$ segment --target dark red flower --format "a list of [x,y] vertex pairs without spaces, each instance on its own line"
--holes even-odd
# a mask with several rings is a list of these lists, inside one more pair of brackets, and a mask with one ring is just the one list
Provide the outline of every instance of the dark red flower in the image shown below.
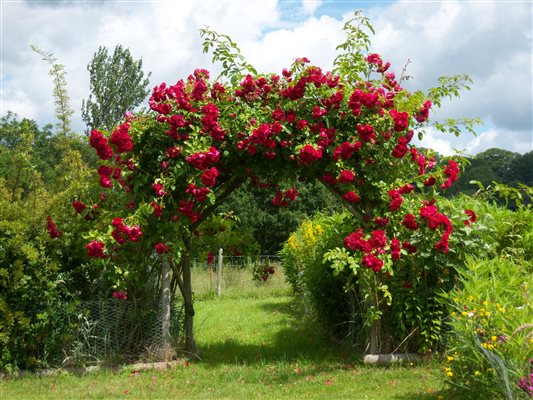
[[108,160],[112,158],[113,154],[112,148],[109,145],[107,139],[103,136],[101,132],[92,129],[90,136],[90,143],[91,147],[95,148],[96,151],[99,158],[104,160]]
[[394,126],[394,130],[397,132],[401,132],[407,129],[407,128],[409,124],[409,117],[407,113],[408,112],[398,112],[397,110],[393,109],[389,111],[389,115],[393,118]]
[[369,142],[376,138],[375,137],[374,128],[370,125],[357,125],[357,131],[361,140],[364,142]]
[[387,239],[386,236],[385,231],[381,230],[374,230],[372,233],[372,238],[370,239],[373,249],[384,249],[387,243]]
[[337,182],[342,183],[350,183],[354,181],[355,175],[352,171],[348,170],[344,170],[342,171],[341,172]]
[[467,209],[463,211],[470,217],[469,219],[464,221],[465,226],[466,225],[470,225],[472,223],[476,222],[477,218],[477,215],[472,210],[468,209]]
[[78,201],[74,201],[72,204],[78,214],[81,214],[86,207],[87,209],[87,206],[82,202]]
[[417,247],[413,245],[406,241],[402,243],[402,248],[406,250],[409,254],[413,254],[417,252]]
[[343,197],[346,200],[351,203],[355,203],[359,201],[360,199],[360,198],[354,191],[350,191],[346,193],[345,193]]
[[374,272],[378,272],[382,269],[383,265],[383,261],[375,256],[374,254],[365,254],[362,258],[362,264],[366,267],[373,270]]
[[214,186],[216,182],[216,178],[218,177],[219,173],[218,169],[215,167],[211,167],[211,168],[204,170],[202,175],[201,178],[200,178],[203,184],[209,187]]
[[284,192],[284,196],[292,201],[295,201],[298,195],[298,192],[296,188],[290,188]]
[[185,160],[199,170],[206,170],[209,166],[218,162],[220,157],[220,151],[215,148],[216,147],[211,146],[209,150],[205,152],[201,152],[193,154]]
[[420,123],[424,122],[429,116],[429,110],[432,106],[432,102],[429,100],[427,100],[419,111],[414,114],[415,119]]
[[424,186],[433,186],[436,182],[436,178],[433,176],[431,176],[424,180]]
[[448,165],[444,168],[444,173],[447,177],[446,181],[441,185],[441,188],[444,189],[448,188],[458,179],[460,171],[458,166],[456,162],[453,160],[449,160]]
[[104,253],[105,244],[102,242],[96,240],[92,240],[89,244],[86,245],[87,253],[89,257],[100,258],[104,259],[108,256]]
[[402,225],[411,230],[417,230],[419,227],[418,222],[417,224],[416,217],[412,214],[406,214],[402,222]]
[[385,217],[381,218],[382,217],[377,217],[374,219],[374,223],[377,225],[384,227],[388,224],[389,220],[389,219]]
[[47,216],[47,230],[49,234],[52,239],[59,237],[62,235],[61,231],[59,231],[56,225],[52,219],[51,216]]
[[131,151],[133,147],[133,142],[128,132],[130,127],[130,123],[126,123],[120,125],[112,134],[109,141],[116,146],[117,153],[121,153]]
[[209,252],[207,256],[207,262],[210,266],[211,265],[214,263],[215,256],[214,253],[210,252]]
[[158,183],[154,183],[153,185],[152,183],[152,188],[157,196],[162,196],[166,195],[166,193],[162,184]]
[[117,291],[112,293],[112,297],[113,297],[119,300],[127,300],[127,296],[126,292],[122,291]]
[[300,151],[298,158],[298,164],[301,165],[308,165],[313,163],[322,157],[322,150],[321,148],[317,149],[310,145],[305,145]]
[[396,260],[400,259],[401,253],[401,247],[400,242],[398,239],[394,238],[392,238],[390,247],[391,257],[394,260]]
[[169,248],[165,245],[162,243],[157,243],[154,247],[155,251],[159,254],[161,254],[165,253],[169,251]]

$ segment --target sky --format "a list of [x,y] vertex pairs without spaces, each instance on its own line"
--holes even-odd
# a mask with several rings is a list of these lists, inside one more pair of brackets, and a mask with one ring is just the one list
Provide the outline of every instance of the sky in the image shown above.
[[80,133],[86,129],[81,117],[81,104],[90,94],[87,66],[99,46],[106,46],[111,52],[118,43],[129,49],[134,58],[142,58],[145,72],[151,71],[150,89],[162,82],[173,84],[186,77],[197,67],[216,72],[219,68],[211,63],[211,56],[202,53],[199,29],[206,25],[219,33],[229,35],[239,46],[244,56],[258,71],[279,73],[297,57],[308,57],[312,63],[327,71],[332,68],[336,46],[344,41],[343,24],[358,9],[369,18],[376,32],[372,39],[371,52],[379,53],[385,61],[391,61],[391,70],[399,76],[407,63],[407,72],[412,78],[404,82],[405,89],[425,91],[438,84],[438,77],[465,73],[473,79],[472,89],[463,93],[460,99],[445,103],[431,115],[436,120],[447,118],[480,117],[484,124],[476,129],[477,136],[464,132],[459,138],[428,128],[420,145],[431,148],[446,156],[458,152],[473,155],[490,148],[496,147],[523,154],[533,150],[533,102],[532,33],[533,14],[531,1],[372,1],[308,0],[88,1],[22,1],[0,0],[1,33],[0,78],[0,116],[12,110],[21,118],[35,119],[40,126],[55,122],[53,87],[48,65],[29,46],[34,45],[47,52],[52,52],[67,71],[67,87],[73,110],[73,128]]

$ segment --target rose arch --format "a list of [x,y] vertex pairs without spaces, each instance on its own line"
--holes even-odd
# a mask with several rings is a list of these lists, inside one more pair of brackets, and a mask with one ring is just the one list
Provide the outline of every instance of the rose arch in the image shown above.
[[[447,253],[454,228],[449,216],[441,212],[433,197],[436,192],[449,186],[458,178],[459,168],[452,159],[438,167],[432,153],[418,150],[412,143],[413,134],[421,135],[433,105],[439,106],[443,97],[456,95],[469,78],[459,76],[440,80],[441,85],[427,93],[407,91],[401,87],[402,79],[390,71],[390,65],[377,54],[368,54],[370,23],[359,15],[344,26],[348,38],[339,47],[333,70],[326,72],[301,57],[279,74],[261,74],[245,62],[231,39],[206,29],[202,30],[205,52],[213,48],[214,60],[222,63],[224,69],[217,79],[211,80],[209,71],[201,69],[172,85],[162,84],[154,88],[149,101],[150,112],[126,115],[124,122],[111,132],[91,131],[90,143],[102,161],[98,171],[103,192],[96,211],[77,200],[73,205],[82,215],[95,214],[87,239],[87,253],[115,273],[119,297],[129,290],[120,283],[135,275],[139,256],[160,261],[152,273],[161,278],[167,295],[178,287],[183,297],[185,312],[185,346],[187,351],[195,351],[193,332],[194,311],[191,282],[190,250],[195,231],[235,189],[247,181],[272,192],[272,204],[286,208],[298,195],[293,182],[319,180],[358,221],[352,232],[331,256],[347,268],[374,276],[373,284],[385,293],[380,277],[393,275],[398,260],[416,256],[417,247],[423,246],[431,251]],[[413,205],[419,213],[409,213],[406,204]],[[436,126],[446,131],[446,122]]]

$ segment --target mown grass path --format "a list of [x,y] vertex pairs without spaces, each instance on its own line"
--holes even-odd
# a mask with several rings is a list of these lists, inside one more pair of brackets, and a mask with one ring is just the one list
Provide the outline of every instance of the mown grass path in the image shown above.
[[0,399],[244,399],[437,399],[437,391],[443,388],[442,373],[437,365],[385,368],[371,368],[358,363],[356,355],[328,341],[315,324],[306,321],[292,308],[292,299],[282,291],[276,294],[265,294],[244,296],[233,294],[220,298],[207,298],[196,302],[197,314],[196,325],[197,339],[201,352],[200,359],[181,363],[174,369],[163,371],[129,371],[117,373],[103,372],[83,376],[67,375],[40,378],[36,376],[0,381]]

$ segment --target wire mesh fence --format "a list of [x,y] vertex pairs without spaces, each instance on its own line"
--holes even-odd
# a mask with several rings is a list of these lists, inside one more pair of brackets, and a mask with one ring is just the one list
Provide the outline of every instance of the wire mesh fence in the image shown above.
[[[160,300],[142,301],[110,299],[102,301],[81,302],[76,307],[76,312],[72,314],[73,339],[70,346],[65,350],[64,365],[89,365],[105,363],[119,363],[128,361],[159,361],[169,356],[162,332],[162,318]],[[287,288],[281,268],[281,259],[277,256],[222,256],[221,285],[223,294],[239,294],[246,291],[256,291]],[[217,270],[219,262],[218,257],[209,265],[206,260],[195,259],[191,260],[193,290],[196,297],[215,293],[217,282]],[[177,293],[172,303],[170,331],[173,341],[172,346],[174,350],[180,348],[184,315],[179,293]],[[266,280],[256,279],[266,268],[270,271]]]
[[[82,365],[131,361],[158,361],[168,356],[162,332],[162,315],[159,301],[147,302],[110,299],[112,300],[84,302],[80,303],[76,324],[77,328],[71,345],[66,351],[66,356],[63,365]],[[183,314],[181,305],[178,301],[174,301],[171,308],[171,335],[174,341],[173,347],[177,348],[181,339],[181,331]]]

